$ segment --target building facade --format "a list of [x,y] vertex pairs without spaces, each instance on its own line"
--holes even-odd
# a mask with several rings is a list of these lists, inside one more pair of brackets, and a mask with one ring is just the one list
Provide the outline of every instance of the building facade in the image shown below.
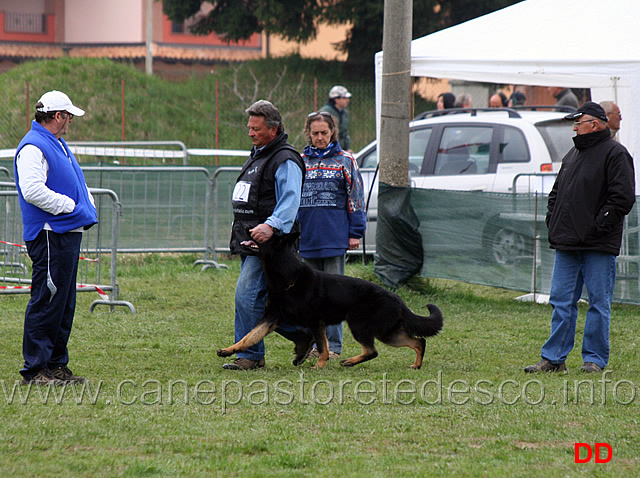
[[152,66],[154,72],[170,74],[174,72],[188,73],[199,70],[209,70],[214,63],[243,61],[299,52],[300,56],[330,59],[346,59],[331,45],[345,38],[347,27],[320,27],[317,40],[301,45],[264,34],[254,34],[246,41],[226,43],[221,35],[214,34],[204,36],[190,34],[188,27],[198,16],[207,14],[213,6],[205,2],[200,12],[183,24],[173,23],[162,11],[162,3],[154,0],[29,0],[3,0],[0,4],[0,73],[22,62],[37,59],[52,59],[60,57],[101,57],[133,63],[141,68]]

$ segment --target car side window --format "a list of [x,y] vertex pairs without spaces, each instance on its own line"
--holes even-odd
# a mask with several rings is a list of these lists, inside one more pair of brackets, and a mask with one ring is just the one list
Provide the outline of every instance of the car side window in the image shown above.
[[493,127],[457,126],[444,128],[436,159],[434,175],[486,174],[489,168],[490,150]]
[[[409,170],[411,174],[416,174],[420,172],[429,140],[431,136],[432,128],[426,128],[424,129],[414,130],[410,132],[409,149]],[[378,165],[378,154],[377,145],[361,159],[361,164],[360,168],[376,168]]]
[[525,137],[520,130],[509,127],[504,128],[504,136],[503,140],[500,144],[501,156],[500,163],[527,162],[531,159]]
[[362,159],[360,168],[376,168],[378,164],[378,154],[377,147],[374,147],[370,152],[365,155]]
[[421,171],[426,149],[432,132],[432,128],[427,128],[425,129],[414,130],[410,132],[409,151],[409,173],[416,174]]

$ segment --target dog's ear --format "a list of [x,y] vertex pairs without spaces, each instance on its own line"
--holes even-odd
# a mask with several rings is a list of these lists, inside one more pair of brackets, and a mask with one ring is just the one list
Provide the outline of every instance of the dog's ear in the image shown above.
[[287,238],[289,242],[294,242],[298,240],[300,235],[300,231],[296,231],[298,230],[290,232],[287,236]]

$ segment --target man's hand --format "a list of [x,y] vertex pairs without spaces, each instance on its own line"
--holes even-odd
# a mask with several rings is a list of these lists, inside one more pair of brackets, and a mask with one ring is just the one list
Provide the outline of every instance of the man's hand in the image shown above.
[[273,234],[273,228],[267,224],[263,223],[258,225],[249,231],[252,239],[259,243],[265,242],[271,238]]
[[360,246],[360,239],[354,238],[349,238],[349,247],[348,245],[349,250],[354,250],[359,248]]

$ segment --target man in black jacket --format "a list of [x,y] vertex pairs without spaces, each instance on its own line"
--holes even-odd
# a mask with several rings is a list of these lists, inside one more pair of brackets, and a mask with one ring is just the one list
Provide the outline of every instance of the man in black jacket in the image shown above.
[[565,361],[574,344],[578,304],[584,284],[587,290],[589,303],[584,330],[582,351],[584,372],[599,372],[607,366],[609,357],[609,333],[612,298],[615,284],[616,258],[620,251],[624,218],[630,211],[635,201],[635,176],[632,158],[624,146],[612,140],[604,109],[595,102],[587,102],[564,119],[574,120],[574,146],[563,159],[563,164],[548,199],[548,208],[546,220],[550,245],[556,250],[549,301],[553,307],[550,336],[542,348],[541,361],[525,368],[526,372],[567,372]]
[[[241,171],[232,194],[232,203],[234,215],[230,245],[230,252],[241,255],[241,269],[237,283],[235,299],[235,341],[239,341],[254,328],[264,313],[267,293],[266,278],[259,258],[251,243],[263,243],[276,233],[289,233],[293,227],[298,227],[296,217],[300,203],[305,167],[301,156],[289,143],[280,112],[273,104],[265,100],[258,100],[247,109],[249,135],[253,144],[250,155]],[[261,341],[244,351],[238,353],[235,362],[223,364],[223,368],[229,370],[251,370],[265,367],[265,344]],[[312,340],[310,332],[291,325],[283,324],[276,331],[296,343],[306,342],[311,350]]]

